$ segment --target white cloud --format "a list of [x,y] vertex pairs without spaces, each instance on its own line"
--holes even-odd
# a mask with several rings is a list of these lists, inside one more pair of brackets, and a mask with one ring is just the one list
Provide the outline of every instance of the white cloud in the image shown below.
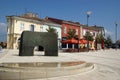
[[0,23],[0,26],[4,26],[3,27],[8,25],[4,24],[6,23]]
[[0,32],[6,30],[7,30],[7,24],[3,23],[0,23]]

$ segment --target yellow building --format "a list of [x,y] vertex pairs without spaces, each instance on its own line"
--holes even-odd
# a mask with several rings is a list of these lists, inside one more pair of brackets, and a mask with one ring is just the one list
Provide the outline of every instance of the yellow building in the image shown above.
[[[31,13],[27,13],[21,16],[7,16],[8,27],[7,36],[7,48],[10,49],[18,49],[19,45],[18,45],[21,34],[23,31],[32,31],[43,32],[47,32],[46,29],[48,29],[50,27],[55,28],[58,34],[58,38],[60,42],[61,36],[61,25],[48,21],[47,21],[43,19],[38,18],[38,15],[36,14]],[[61,43],[59,42],[58,42],[59,44]],[[29,35],[28,37],[30,37]]]

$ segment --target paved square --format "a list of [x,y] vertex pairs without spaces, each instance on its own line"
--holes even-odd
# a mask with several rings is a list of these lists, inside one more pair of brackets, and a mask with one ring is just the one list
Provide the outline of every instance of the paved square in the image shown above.
[[59,53],[59,56],[57,57],[55,57],[41,56],[45,54],[42,52],[35,52],[35,56],[29,57],[22,57],[18,56],[18,50],[6,50],[2,51],[5,53],[0,53],[0,63],[7,62],[7,63],[10,62],[59,62],[76,61],[84,61],[92,63],[95,63],[95,69],[87,72],[81,73],[76,75],[64,76],[48,78],[40,79],[29,79],[32,80],[120,80],[120,52],[119,48],[118,50],[109,49],[111,50],[103,50],[91,52],[87,52],[71,53]]

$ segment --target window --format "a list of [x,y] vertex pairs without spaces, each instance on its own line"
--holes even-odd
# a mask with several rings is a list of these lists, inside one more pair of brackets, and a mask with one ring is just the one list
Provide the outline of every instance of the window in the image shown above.
[[93,32],[93,36],[95,36],[95,32]]
[[34,31],[35,26],[34,25],[30,25],[30,31],[31,31],[35,32]]
[[84,30],[83,33],[84,36],[86,34],[86,30]]
[[65,27],[64,28],[64,34],[68,33],[67,32],[66,30],[68,29]]
[[96,38],[97,34],[95,31],[95,36]]
[[20,23],[20,30],[23,31],[24,29],[24,23]]
[[78,35],[78,29],[76,29],[76,35]]
[[40,26],[40,32],[43,32],[43,26]]

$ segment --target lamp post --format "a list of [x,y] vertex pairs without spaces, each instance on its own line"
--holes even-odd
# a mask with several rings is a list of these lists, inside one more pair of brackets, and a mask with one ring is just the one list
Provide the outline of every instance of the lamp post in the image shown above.
[[90,14],[93,12],[89,11],[88,11],[86,12],[87,16],[87,28],[88,26],[88,20],[90,16]]
[[117,28],[118,24],[119,23],[115,22],[115,33],[116,45],[116,51],[117,49]]
[[[88,20],[90,16],[90,14],[93,12],[90,11],[88,11],[86,12],[87,16],[87,28],[89,25],[88,24]],[[87,47],[89,53],[89,40],[87,40]]]

